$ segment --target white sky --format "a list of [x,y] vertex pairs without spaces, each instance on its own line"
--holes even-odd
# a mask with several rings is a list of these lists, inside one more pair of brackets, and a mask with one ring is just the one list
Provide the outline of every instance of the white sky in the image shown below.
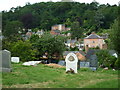
[[[31,2],[29,3],[31,4],[39,2],[44,2],[51,1],[49,0],[1,0],[0,5],[0,11],[7,10],[7,11],[11,9],[9,8],[20,6],[24,6],[27,2]],[[118,3],[120,0],[95,0],[101,4],[105,4],[109,3],[110,5],[114,5],[114,4],[118,5]],[[83,3],[83,2],[88,3],[90,3],[94,0],[75,0],[75,1]],[[61,1],[61,0],[50,0],[53,1],[54,2]]]

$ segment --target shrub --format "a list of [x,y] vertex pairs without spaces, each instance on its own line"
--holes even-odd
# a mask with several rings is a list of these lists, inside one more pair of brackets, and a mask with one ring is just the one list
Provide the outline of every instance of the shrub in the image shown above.
[[115,64],[114,64],[116,68],[119,68],[120,70],[120,58],[118,58],[115,62]]
[[117,59],[116,58],[116,57],[110,55],[108,51],[109,50],[102,50],[96,53],[98,58],[99,64],[99,65],[103,65],[103,66],[111,68],[116,67],[114,65]]
[[27,61],[34,60],[37,58],[35,56],[37,52],[38,51],[32,48],[32,44],[28,41],[24,41],[24,42],[20,40],[18,41],[13,43],[13,47],[12,45],[11,50],[12,56],[16,56],[20,57],[21,61]]

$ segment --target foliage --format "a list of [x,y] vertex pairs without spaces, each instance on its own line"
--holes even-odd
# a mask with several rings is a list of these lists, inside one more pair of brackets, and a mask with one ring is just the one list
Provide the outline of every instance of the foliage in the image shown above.
[[120,30],[120,25],[118,24],[118,20],[115,20],[114,24],[112,26],[110,36],[111,41],[114,46],[114,48],[119,54],[120,52],[120,47],[119,49],[120,43],[117,42],[120,42],[120,36],[119,38],[120,35],[119,30],[120,32],[119,28]]
[[83,31],[81,27],[80,26],[78,21],[75,22],[74,21],[71,27],[71,30],[72,38],[77,38],[78,39],[82,37],[83,33]]
[[110,37],[110,42],[111,40],[110,45],[111,43],[113,47],[118,53],[118,58],[115,64],[115,67],[116,65],[119,69],[120,68],[119,63],[120,65],[120,42],[119,44],[120,40],[120,36],[119,38],[120,34],[119,32],[120,30],[120,17],[117,17],[119,18],[115,20],[111,28]]
[[116,57],[110,55],[108,51],[109,50],[100,50],[100,51],[96,53],[98,58],[99,64],[100,65],[111,68],[116,67],[114,65],[117,59],[116,58]]
[[120,59],[119,61],[120,58],[116,58],[118,59],[116,60],[114,65],[115,65],[116,68],[120,68]]
[[3,32],[4,35],[8,37],[14,35],[18,34],[18,31],[21,31],[22,27],[22,23],[19,21],[10,21],[12,22],[8,22],[5,27],[5,30]]
[[24,41],[24,42],[20,40],[16,42],[13,42],[12,47],[11,45],[11,50],[10,50],[12,54],[12,56],[16,56],[20,57],[21,61],[26,61],[35,60],[36,59],[35,55],[36,57],[37,52],[38,51],[32,48],[32,44],[28,41]]
[[73,47],[75,48],[70,47],[69,51],[79,51],[78,47]]
[[30,37],[30,42],[32,43],[37,42],[37,41],[39,38],[39,36],[34,34]]
[[[79,22],[80,27],[87,31],[86,32],[90,30],[89,34],[90,33],[93,31],[95,31],[99,32],[100,29],[109,29],[111,22],[112,24],[115,18],[116,20],[117,14],[118,16],[117,11],[118,6],[114,5],[103,5],[105,4],[100,5],[99,3],[95,2],[93,2],[89,4],[82,3],[76,2],[42,2],[38,3],[32,4],[27,4],[23,7],[17,6],[19,7],[13,8],[11,8],[11,10],[7,12],[5,11],[2,12],[3,19],[2,24],[3,22],[3,31],[5,31],[4,35],[10,35],[11,35],[12,31],[10,31],[18,24],[14,25],[13,25],[13,21],[17,21],[22,22],[23,26],[23,28],[30,29],[38,28],[46,30],[50,30],[52,25],[59,24],[64,24],[70,27],[71,27],[73,22]],[[9,32],[10,30],[9,34],[7,34],[6,28],[7,30],[9,26],[10,27]],[[13,28],[10,26],[15,26]],[[76,29],[75,31],[77,31]]]
[[48,57],[51,58],[53,54],[57,53],[61,55],[62,53],[65,49],[65,47],[64,42],[65,38],[60,36],[52,36],[51,34],[47,33],[45,34],[40,38],[39,38],[37,43],[36,41],[36,46],[39,52],[39,53],[41,56],[47,52],[48,53]]

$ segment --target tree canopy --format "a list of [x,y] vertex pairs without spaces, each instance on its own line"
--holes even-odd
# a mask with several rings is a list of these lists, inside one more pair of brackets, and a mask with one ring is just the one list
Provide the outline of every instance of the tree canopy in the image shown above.
[[[64,24],[70,27],[73,25],[71,24],[77,20],[79,23],[80,27],[84,28],[84,32],[88,32],[89,31],[91,32],[96,30],[98,33],[100,29],[109,29],[111,23],[113,23],[115,19],[116,19],[118,14],[117,11],[117,7],[119,6],[114,5],[110,5],[100,4],[96,2],[93,2],[89,4],[82,3],[76,2],[41,2],[39,3],[31,4],[27,4],[23,7],[21,7],[11,8],[11,10],[7,12],[5,11],[2,12],[3,19],[2,24],[3,22],[3,31],[5,35],[7,35],[7,31],[5,30],[11,31],[7,28],[15,29],[11,27],[14,23],[21,22],[23,26],[23,28],[28,29],[36,28],[50,30],[52,25],[59,24]],[[18,24],[14,25],[15,26]]]

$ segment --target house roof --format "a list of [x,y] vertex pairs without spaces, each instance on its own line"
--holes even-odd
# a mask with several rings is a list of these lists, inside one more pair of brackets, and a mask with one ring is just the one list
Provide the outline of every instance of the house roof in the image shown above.
[[96,34],[91,33],[93,34],[88,35],[90,36],[85,37],[85,39],[101,39],[103,38]]
[[52,30],[56,33],[60,33],[60,31],[58,30]]
[[72,40],[68,39],[66,43],[74,43],[78,41],[74,39]]
[[36,34],[41,35],[45,32],[43,30],[39,31],[39,29],[36,33]]
[[90,59],[91,55],[93,55],[97,52],[101,50],[97,49],[89,49],[86,55],[86,58],[89,59]]
[[110,50],[108,51],[111,56],[113,56],[118,57],[117,52],[114,50]]
[[83,55],[84,57],[85,55],[86,54],[82,51],[64,51],[63,54],[63,56],[67,56],[68,54],[72,52],[73,53],[79,53]]

